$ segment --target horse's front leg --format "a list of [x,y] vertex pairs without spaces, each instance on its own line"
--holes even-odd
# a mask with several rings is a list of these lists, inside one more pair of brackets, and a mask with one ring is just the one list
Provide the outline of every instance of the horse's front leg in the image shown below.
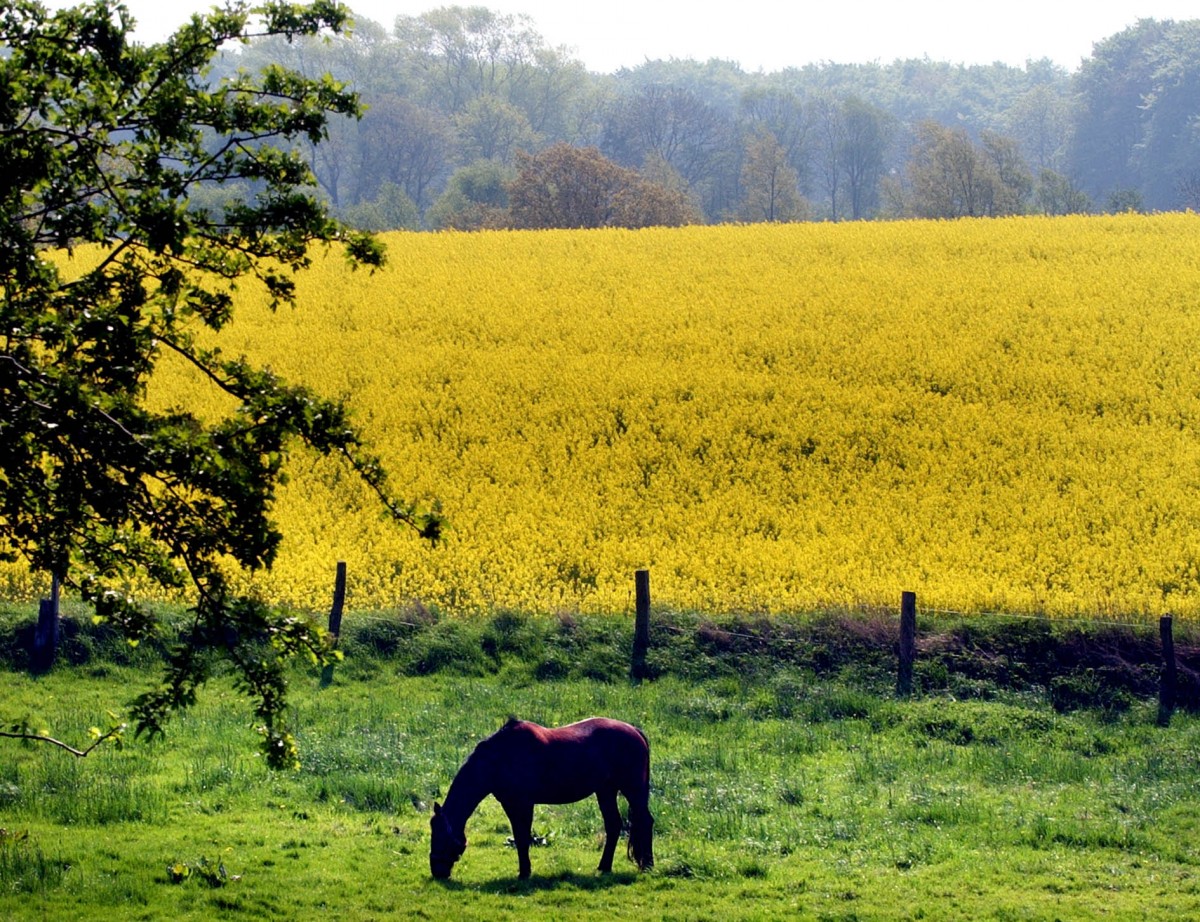
[[520,802],[503,802],[502,806],[510,821],[519,862],[519,879],[528,879],[531,873],[531,867],[529,855],[532,837],[533,804]]
[[596,795],[600,811],[603,819],[605,832],[605,841],[598,871],[606,873],[611,872],[615,851],[620,835],[622,823],[616,792],[617,791],[598,791]]

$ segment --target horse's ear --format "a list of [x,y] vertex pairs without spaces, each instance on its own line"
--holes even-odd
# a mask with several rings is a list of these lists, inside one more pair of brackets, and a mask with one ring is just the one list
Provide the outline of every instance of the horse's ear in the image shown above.
[[433,808],[433,812],[436,817],[441,815],[441,804],[435,801]]

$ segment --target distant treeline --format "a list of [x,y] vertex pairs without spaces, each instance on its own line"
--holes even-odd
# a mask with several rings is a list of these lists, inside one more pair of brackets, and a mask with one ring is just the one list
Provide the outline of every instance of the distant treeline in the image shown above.
[[[657,60],[612,74],[591,73],[565,49],[548,46],[528,17],[499,14],[482,7],[446,7],[417,16],[401,16],[389,27],[360,18],[352,35],[323,42],[264,41],[226,53],[227,70],[276,62],[314,75],[327,71],[355,88],[369,108],[362,119],[335,124],[328,141],[308,150],[320,187],[346,221],[368,229],[652,223],[824,220],[1200,208],[1200,21],[1145,21],[1100,41],[1074,74],[1046,60],[1010,65],[963,66],[925,59],[850,65],[828,63],[750,74],[731,61]],[[520,201],[545,201],[548,182],[561,200],[544,213],[514,207],[511,194],[520,180]],[[655,206],[630,209],[633,198]]]

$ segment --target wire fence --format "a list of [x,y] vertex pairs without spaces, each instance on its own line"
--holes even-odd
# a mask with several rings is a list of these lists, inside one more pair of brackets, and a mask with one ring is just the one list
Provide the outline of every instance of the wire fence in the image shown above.
[[[1006,612],[993,610],[961,610],[945,608],[918,606],[917,611],[918,616],[933,616],[968,619],[987,619],[1038,622],[1055,625],[1064,624],[1074,624],[1101,627],[1125,627],[1151,629],[1155,626],[1152,622],[1131,617],[1127,618],[1112,617],[1108,618]],[[367,612],[357,612],[354,616],[355,623],[384,623],[415,628],[428,627],[429,621],[410,621],[395,615],[374,614]],[[686,633],[696,629],[670,623],[658,623],[657,628],[677,633]],[[759,639],[758,635],[740,633],[734,630],[722,629],[725,635],[750,639]],[[795,642],[788,638],[779,638],[784,641]]]
[[[915,610],[918,617],[933,616],[943,618],[1020,621],[1056,625],[1077,625],[1095,627],[1125,627],[1137,629],[1154,630],[1153,622],[1133,617],[1086,617],[1078,615],[1053,615],[992,610],[966,610],[918,605]],[[429,621],[407,620],[394,614],[387,615],[359,612],[354,615],[355,623],[369,623],[386,624],[420,629],[429,625]],[[655,629],[682,635],[695,632],[701,628],[659,621],[654,624]],[[763,636],[721,627],[722,636],[750,640],[761,640]],[[787,644],[805,643],[804,639],[773,635],[772,641]],[[636,601],[631,593],[630,602],[636,616]],[[337,633],[331,623],[330,630]],[[704,622],[711,628],[711,622]],[[697,620],[705,621],[698,615]]]
[[[1107,618],[1064,617],[994,611],[972,612],[933,607],[918,608],[915,593],[904,592],[900,601],[898,638],[896,645],[897,695],[904,697],[912,693],[913,669],[918,652],[916,641],[918,616],[971,619],[997,619],[1059,625],[1070,624],[1104,628],[1126,628],[1152,630],[1152,625],[1138,621]],[[647,655],[651,642],[651,603],[649,570],[635,572],[635,618],[630,671],[631,678],[637,683],[648,676]],[[1159,723],[1169,722],[1178,698],[1178,670],[1171,616],[1163,616],[1158,623],[1161,651],[1161,672],[1159,684]],[[702,620],[696,625],[684,625],[661,617],[654,625],[656,630],[663,630],[678,635],[698,635],[703,631],[717,631],[722,638],[791,646],[811,643],[811,639],[774,633],[767,635],[723,627]],[[336,635],[340,630],[341,608],[345,598],[345,564],[339,564],[333,607],[330,614],[330,631]],[[356,620],[409,627],[417,630],[429,626],[430,622],[365,614],[356,616]]]
[[1043,614],[1006,612],[987,610],[969,612],[951,609],[927,607],[918,607],[919,614],[967,618],[981,618],[1014,620],[1099,626],[1147,627],[1149,622],[1132,618],[1108,618],[1084,617],[1075,615],[1053,616]]
[[[947,608],[917,606],[915,593],[904,592],[900,601],[899,626],[896,645],[897,693],[904,697],[911,693],[914,662],[918,654],[916,641],[918,617],[1009,620],[1059,625],[1070,624],[1104,628],[1116,627],[1151,630],[1153,626],[1143,621],[1110,618],[1065,617],[995,611],[964,611]],[[629,673],[635,682],[648,677],[647,656],[651,643],[651,603],[649,570],[635,572],[634,613],[635,620]],[[777,632],[757,633],[719,625],[698,617],[695,625],[685,625],[660,616],[654,625],[656,630],[682,635],[718,632],[722,638],[790,646],[812,643],[810,638]],[[1167,721],[1175,705],[1179,672],[1171,616],[1159,618],[1159,641],[1161,650],[1160,721]],[[58,599],[55,592],[53,599],[43,600],[39,613],[38,628],[34,636],[36,663],[53,663],[57,641]],[[329,615],[329,631],[336,639],[341,633],[347,581],[346,564],[340,561],[337,566],[332,605]],[[354,616],[355,622],[380,623],[419,630],[429,626],[435,619],[416,619],[360,613]],[[333,664],[322,669],[323,685],[332,681]]]

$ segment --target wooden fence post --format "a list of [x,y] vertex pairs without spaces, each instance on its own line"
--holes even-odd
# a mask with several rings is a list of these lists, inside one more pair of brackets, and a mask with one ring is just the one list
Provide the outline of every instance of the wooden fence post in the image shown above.
[[56,658],[60,617],[60,581],[57,575],[52,576],[50,598],[40,600],[38,619],[33,636],[32,664],[35,670],[40,671],[50,670]]
[[335,640],[340,634],[345,599],[347,572],[347,564],[343,561],[339,561],[336,566],[335,584],[332,607],[330,611],[328,628],[329,632],[335,636]]
[[1158,724],[1165,727],[1169,724],[1175,708],[1177,689],[1177,667],[1173,637],[1173,616],[1167,615],[1160,618],[1160,632],[1163,661],[1163,670],[1160,678]]
[[[343,561],[339,561],[336,566],[335,585],[332,606],[329,614],[328,627],[329,633],[333,635],[334,647],[338,644],[345,599],[347,574],[347,564]],[[327,663],[322,670],[321,683],[323,687],[331,684],[334,670],[333,663]]]
[[636,609],[631,671],[632,678],[636,683],[646,676],[646,658],[649,645],[650,594],[649,570],[638,570],[635,574]]
[[902,697],[908,697],[912,691],[913,664],[915,656],[916,618],[916,593],[906,591],[902,593],[899,650],[899,663],[897,687],[897,694]]

